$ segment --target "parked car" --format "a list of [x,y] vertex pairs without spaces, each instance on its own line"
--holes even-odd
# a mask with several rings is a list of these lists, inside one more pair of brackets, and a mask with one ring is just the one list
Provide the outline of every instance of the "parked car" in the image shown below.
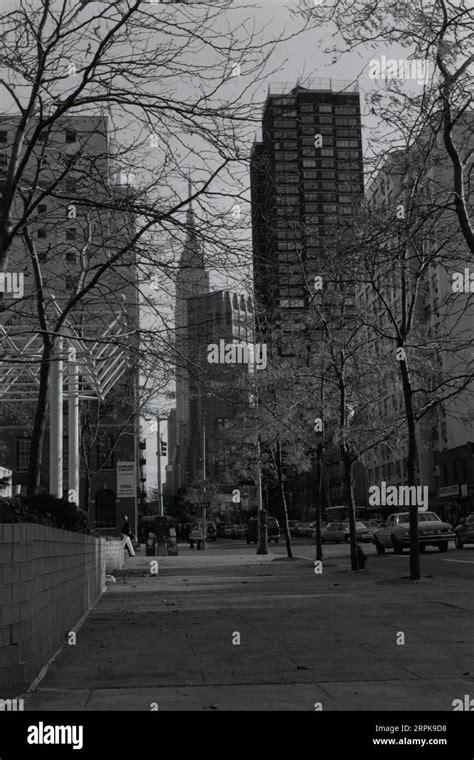
[[312,536],[313,531],[315,531],[315,521],[313,521],[309,523],[308,522],[305,535],[309,538]]
[[[392,548],[396,554],[401,554],[405,548],[409,547],[410,534],[409,529],[409,512],[391,514],[383,525],[374,531],[373,540],[378,554],[383,554],[385,549]],[[434,512],[420,512],[418,516],[419,522],[419,539],[420,551],[423,552],[426,546],[437,546],[441,552],[446,552],[448,548],[448,542],[454,539],[455,535],[451,524],[443,522]]]
[[234,530],[234,525],[232,524],[224,524],[223,529],[222,536],[228,538],[232,536],[233,528]]
[[295,538],[296,537],[306,536],[309,524],[308,522],[303,522],[299,521],[295,526],[293,530],[293,534]]
[[295,535],[294,531],[295,527],[298,523],[298,521],[296,520],[288,520],[288,525],[290,536],[294,536]]
[[[350,532],[349,523],[345,521],[341,522],[333,522],[322,528],[321,534],[323,543],[333,543],[350,542]],[[356,521],[356,535],[357,541],[368,543],[372,541],[372,532],[362,521]],[[312,537],[314,541],[316,531],[313,528]]]
[[242,538],[246,536],[246,526],[243,524],[234,524],[232,527],[231,536],[233,539]]
[[229,524],[225,523],[221,522],[222,523],[218,523],[216,528],[217,532],[217,538],[221,538],[225,536],[225,531]]
[[383,525],[383,521],[381,520],[377,520],[372,518],[367,520],[366,519],[365,523],[369,529],[373,531],[382,525]]
[[465,544],[474,544],[474,513],[472,513],[466,517],[468,518],[462,518],[460,524],[455,529],[455,542],[456,548],[461,549],[463,548]]
[[[268,536],[268,544],[273,540],[277,544],[280,537],[280,527],[278,521],[275,517],[267,516]],[[247,544],[258,542],[258,517],[251,517],[247,525],[246,536]]]

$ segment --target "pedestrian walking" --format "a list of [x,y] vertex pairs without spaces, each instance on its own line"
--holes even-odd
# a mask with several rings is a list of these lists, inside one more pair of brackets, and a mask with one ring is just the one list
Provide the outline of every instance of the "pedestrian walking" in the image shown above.
[[124,518],[122,526],[122,542],[123,548],[127,549],[130,557],[135,555],[135,554],[131,540],[131,531],[128,516],[124,514]]

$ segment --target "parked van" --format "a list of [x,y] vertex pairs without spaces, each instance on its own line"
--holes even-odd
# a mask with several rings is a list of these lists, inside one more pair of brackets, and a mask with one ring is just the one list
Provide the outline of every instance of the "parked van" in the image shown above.
[[[280,527],[277,519],[271,516],[267,516],[268,534],[268,544],[273,540],[277,544],[280,537]],[[252,517],[247,524],[246,539],[247,544],[258,542],[258,517]]]

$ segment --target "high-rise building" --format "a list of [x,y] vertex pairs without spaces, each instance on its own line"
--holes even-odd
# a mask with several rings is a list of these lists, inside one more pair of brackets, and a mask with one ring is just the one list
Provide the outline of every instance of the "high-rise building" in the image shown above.
[[[30,193],[12,206],[12,219],[16,222],[24,215],[23,235],[18,229],[11,245],[6,271],[24,274],[24,295],[16,300],[6,291],[0,298],[0,326],[4,330],[2,348],[11,353],[10,337],[20,349],[31,334],[38,332],[38,309],[43,302],[49,325],[55,324],[51,295],[60,309],[64,309],[73,295],[86,287],[98,269],[126,245],[134,233],[134,220],[127,208],[128,187],[117,183],[113,174],[108,123],[105,117],[76,115],[60,119],[37,135],[38,123],[33,119],[28,126],[22,146],[22,157],[28,155],[22,180]],[[136,511],[138,467],[138,299],[134,250],[132,245],[117,266],[111,266],[91,289],[72,306],[62,329],[62,335],[76,334],[81,340],[83,348],[79,363],[92,351],[98,368],[103,367],[109,339],[116,341],[128,361],[126,373],[112,386],[118,355],[111,359],[103,377],[105,385],[110,380],[109,391],[102,403],[91,398],[80,402],[81,449],[79,505],[88,509],[91,520],[107,532],[119,532],[125,512],[134,527]],[[38,377],[38,355],[37,351],[31,365],[31,401],[27,404],[1,404],[0,450],[13,471],[13,482],[25,491],[31,442],[32,417],[35,407],[34,376]],[[2,115],[0,119],[0,189],[3,194],[18,123],[17,117]],[[46,492],[49,487],[48,434],[46,430],[40,488]],[[117,316],[116,332],[123,337],[108,338],[106,330]],[[67,436],[64,442],[64,489],[67,494]],[[118,462],[127,464],[120,469],[128,472],[126,486],[118,467]],[[64,406],[64,432],[67,433],[67,402]],[[68,341],[66,337],[64,355],[67,360]],[[65,379],[65,402],[69,388]]]
[[[250,299],[223,289],[190,299],[190,318],[189,329],[192,349],[190,355],[193,367],[190,379],[190,414],[192,434],[189,459],[191,479],[203,474],[203,462],[204,440],[206,449],[206,476],[216,476],[230,468],[229,451],[225,451],[220,440],[220,433],[229,421],[246,408],[249,401],[248,375],[255,370],[253,350],[254,342],[254,312]],[[226,362],[226,351],[232,361]],[[245,356],[245,347],[251,347]],[[236,349],[242,350],[240,357]],[[210,362],[213,357],[216,361]]]
[[180,260],[176,281],[175,326],[176,379],[176,441],[175,458],[173,464],[177,488],[181,488],[188,480],[190,471],[189,452],[191,443],[190,368],[190,358],[192,347],[191,337],[189,331],[190,313],[189,298],[209,293],[209,276],[204,265],[204,254],[197,234],[193,209],[191,203],[187,211],[186,226],[186,238]]
[[[213,457],[214,442],[223,427],[249,400],[244,378],[253,367],[254,321],[253,306],[248,298],[224,290],[209,292],[209,276],[205,268],[203,251],[198,239],[192,206],[187,211],[187,233],[177,276],[175,317],[176,333],[175,343],[176,355],[176,414],[169,419],[168,425],[176,428],[169,438],[173,443],[169,450],[169,462],[167,474],[167,493],[173,486],[176,491],[199,480],[205,471],[207,477],[225,467],[223,458]],[[225,362],[223,354],[225,346],[237,344],[251,347],[247,362]],[[218,346],[221,352],[216,362],[208,361],[210,343]],[[205,463],[204,446],[208,458]]]
[[271,85],[264,108],[261,141],[255,143],[251,160],[251,187],[254,281],[257,315],[257,328],[259,336],[277,343],[280,354],[292,355],[296,338],[304,328],[303,314],[311,299],[313,278],[322,274],[323,260],[334,243],[338,228],[347,225],[363,189],[361,122],[358,87],[352,83],[333,80],[314,80],[306,86]]
[[[360,106],[358,86],[352,82],[316,79],[303,86],[271,85],[264,108],[261,140],[254,144],[251,160],[251,183],[254,286],[256,303],[257,339],[268,342],[273,362],[284,356],[293,361],[310,361],[317,365],[318,341],[314,339],[320,325],[313,309],[316,277],[323,277],[325,294],[333,287],[328,276],[333,258],[345,256],[337,242],[350,226],[363,194],[363,165]],[[326,453],[325,499],[331,504],[341,503],[343,480],[340,456],[337,448]],[[287,484],[294,483],[297,488],[291,496],[294,503],[315,504],[309,478],[294,478],[287,472]],[[345,297],[346,315],[354,284],[348,282]],[[356,482],[356,495],[364,486]]]

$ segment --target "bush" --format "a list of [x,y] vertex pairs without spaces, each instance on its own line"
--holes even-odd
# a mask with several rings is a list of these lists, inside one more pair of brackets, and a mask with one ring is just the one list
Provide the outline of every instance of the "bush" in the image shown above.
[[79,508],[74,504],[47,494],[36,494],[32,496],[17,496],[10,498],[0,498],[0,523],[18,523],[29,522],[42,524],[71,531],[86,533],[91,532],[87,513]]

